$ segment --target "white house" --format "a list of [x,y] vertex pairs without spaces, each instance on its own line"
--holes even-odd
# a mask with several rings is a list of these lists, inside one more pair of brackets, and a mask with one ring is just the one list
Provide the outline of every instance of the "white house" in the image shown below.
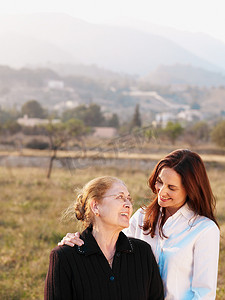
[[114,138],[117,134],[118,133],[116,128],[110,127],[94,127],[94,131],[93,135],[94,137],[109,138]]
[[[27,114],[26,116],[25,114],[23,118],[19,118],[17,119],[17,123],[24,126],[28,126],[33,127],[39,125],[48,124],[50,121],[50,120],[46,119],[34,118],[28,118]],[[54,119],[52,120],[51,121],[53,124],[58,123],[61,121],[58,119]]]
[[59,80],[49,80],[47,84],[48,88],[53,89],[58,89],[60,90],[64,88],[64,82]]
[[200,120],[204,117],[202,117],[202,113],[200,111],[196,110],[186,110],[179,112],[177,116],[178,120],[179,119],[185,120],[191,122],[195,120]]
[[160,124],[163,127],[165,127],[169,121],[175,122],[177,121],[177,117],[176,114],[168,112],[164,112],[162,113],[156,114],[155,118],[156,124]]

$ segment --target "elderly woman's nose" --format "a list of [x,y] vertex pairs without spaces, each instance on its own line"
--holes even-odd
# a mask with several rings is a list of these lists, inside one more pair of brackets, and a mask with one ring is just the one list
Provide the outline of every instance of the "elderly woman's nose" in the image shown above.
[[128,208],[132,206],[131,202],[127,199],[126,200],[124,204],[125,207]]

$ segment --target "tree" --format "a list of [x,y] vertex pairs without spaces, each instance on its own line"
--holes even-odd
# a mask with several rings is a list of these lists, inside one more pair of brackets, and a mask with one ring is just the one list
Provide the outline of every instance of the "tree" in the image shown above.
[[87,110],[86,117],[85,121],[84,119],[86,125],[89,126],[100,126],[104,123],[105,119],[101,111],[101,107],[99,105],[95,104],[90,104]]
[[0,107],[0,124],[6,124],[4,123],[14,121],[19,117],[19,113],[14,109],[16,108],[13,108],[9,110],[2,110]]
[[80,105],[72,109],[67,110],[63,112],[62,116],[62,120],[65,121],[66,121],[73,118],[83,121],[86,126],[100,126],[103,124],[104,124],[105,119],[101,111],[101,107],[99,105],[95,104],[91,104],[88,106],[84,105]]
[[6,134],[11,135],[15,134],[21,131],[21,125],[19,124],[15,121],[7,121],[3,126],[3,128]]
[[178,122],[174,123],[170,121],[171,122],[168,122],[166,127],[163,129],[163,133],[166,134],[166,135],[174,146],[175,142],[180,135],[182,134],[183,130],[182,126]]
[[159,133],[159,129],[156,128],[152,126],[148,126],[148,127],[143,128],[143,134],[146,139],[147,142],[150,142],[152,140],[156,140],[158,137]]
[[50,178],[54,159],[57,157],[57,151],[64,145],[66,145],[71,138],[78,137],[83,135],[87,132],[87,128],[84,125],[82,121],[74,119],[71,119],[64,123],[58,123],[54,124],[51,122],[48,124],[44,126],[48,135],[49,139],[50,146],[52,151],[52,154],[50,158],[48,170],[47,174],[47,178]]
[[193,126],[193,131],[195,134],[197,139],[201,141],[208,141],[210,134],[210,130],[208,125],[207,122],[204,121],[200,121],[196,123]]
[[119,122],[118,115],[115,113],[114,112],[112,116],[107,122],[107,124],[108,126],[118,128],[119,126]]
[[38,101],[34,100],[30,100],[23,104],[22,108],[21,109],[21,113],[24,115],[26,115],[31,118],[45,118],[46,116],[44,109],[42,107]]
[[225,147],[225,120],[224,120],[222,121],[221,121],[215,126],[211,132],[211,137],[213,142],[215,142],[218,146],[223,147]]
[[10,116],[9,112],[5,111],[0,109],[0,124],[4,124],[6,122],[11,119]]
[[71,119],[78,119],[84,121],[87,108],[85,105],[80,105],[74,108],[65,110],[62,114],[62,121],[65,122]]
[[209,140],[210,134],[210,130],[208,124],[204,121],[200,121],[191,126],[187,126],[184,131],[183,136],[184,141],[190,145],[191,146],[195,145],[198,142],[206,142]]
[[131,122],[130,129],[131,130],[132,130],[136,127],[141,127],[142,125],[141,117],[139,109],[139,104],[136,104],[136,105],[133,117]]

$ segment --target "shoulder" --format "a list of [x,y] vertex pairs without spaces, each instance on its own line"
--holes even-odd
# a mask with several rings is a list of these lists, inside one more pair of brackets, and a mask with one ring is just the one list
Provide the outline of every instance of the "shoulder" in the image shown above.
[[191,226],[196,234],[197,240],[195,241],[200,243],[204,242],[204,244],[209,243],[217,243],[218,245],[220,238],[220,231],[218,227],[215,222],[208,218],[203,216],[198,215],[194,220]]
[[139,208],[133,215],[131,219],[138,221],[143,219],[145,214],[144,208]]
[[71,247],[67,245],[62,245],[64,246],[58,246],[53,249],[52,250],[50,254],[50,258],[58,259],[59,260],[63,260],[70,257],[70,256],[75,254],[75,256],[77,252],[76,250],[77,246]]
[[130,237],[128,238],[130,242],[133,247],[134,252],[136,251],[143,252],[147,252],[152,253],[151,246],[146,242],[142,240],[135,238]]
[[200,215],[195,213],[189,206],[187,202],[179,211],[186,219],[191,228],[192,228],[198,231],[199,232],[204,232],[209,231],[207,230],[218,232],[219,234],[219,229],[216,223],[212,220],[205,216]]
[[144,216],[145,212],[144,208],[140,208],[132,215],[135,216],[140,216],[138,217],[143,216]]
[[206,231],[211,230],[218,232],[220,231],[218,227],[214,221],[204,216],[197,215],[197,216],[194,220],[194,226],[197,225],[202,231]]
[[155,262],[155,258],[150,245],[146,242],[142,240],[134,238],[129,238],[129,240],[132,246],[135,260],[136,261],[142,264],[146,264],[150,267],[148,268],[152,268],[152,266]]

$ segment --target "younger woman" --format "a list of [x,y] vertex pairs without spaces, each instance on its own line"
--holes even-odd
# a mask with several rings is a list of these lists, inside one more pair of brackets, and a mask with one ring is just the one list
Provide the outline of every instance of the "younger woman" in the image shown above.
[[[150,244],[159,266],[160,272],[164,285],[165,299],[170,300],[189,300],[193,299],[212,300],[216,298],[216,290],[218,266],[219,248],[219,240],[220,234],[217,222],[214,215],[215,201],[210,185],[203,161],[197,153],[187,150],[180,149],[174,151],[158,162],[149,179],[149,185],[155,196],[154,200],[146,207],[138,210],[131,218],[129,228],[123,231],[126,235],[138,238]],[[77,244],[82,243],[79,239],[77,234],[69,234],[59,243]]]

